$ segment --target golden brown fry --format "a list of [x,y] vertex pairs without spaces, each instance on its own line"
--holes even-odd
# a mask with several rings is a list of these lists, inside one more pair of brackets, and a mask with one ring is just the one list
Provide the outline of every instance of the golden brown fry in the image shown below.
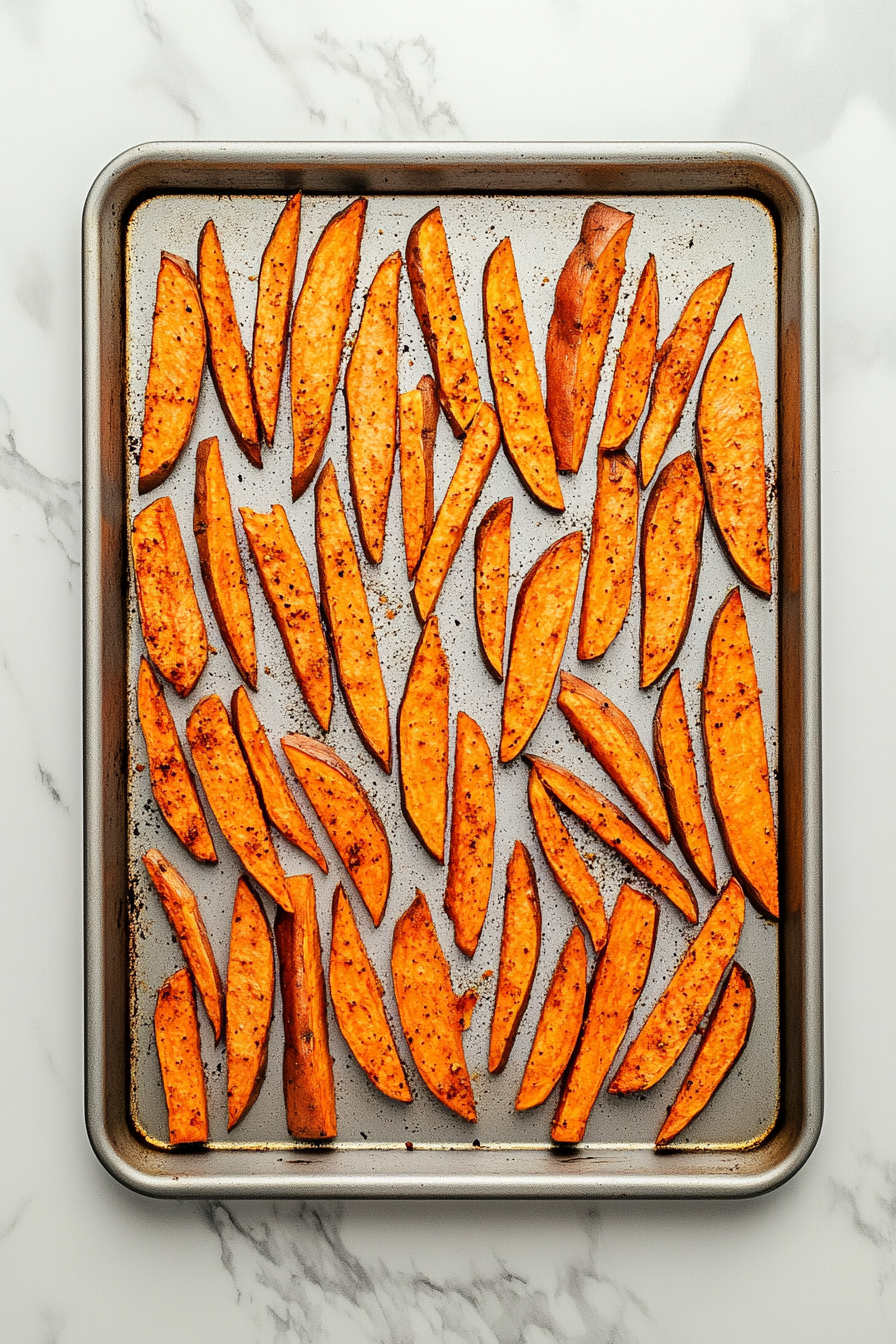
[[488,669],[499,683],[503,678],[503,662],[509,587],[510,535],[513,505],[512,496],[498,501],[487,510],[477,528],[475,536],[475,604],[477,631],[481,653]]
[[642,524],[641,555],[642,602],[640,682],[642,689],[652,685],[674,660],[686,636],[695,602],[701,557],[704,502],[698,469],[691,454],[685,453],[669,462],[660,474],[648,500]]
[[415,388],[399,396],[399,450],[403,527],[408,579],[413,578],[432,530],[434,514],[433,460],[438,416],[438,403],[433,379],[425,374]]
[[294,1137],[309,1140],[327,1140],[337,1137],[337,1124],[333,1064],[329,1049],[325,988],[313,880],[308,874],[288,878],[292,914],[278,909],[274,929],[279,961],[284,1030],[283,1081],[288,1129]]
[[267,443],[273,444],[279,404],[295,275],[301,211],[301,194],[297,193],[287,201],[277,221],[263,254],[260,268],[253,338],[251,374],[253,392],[260,425]]
[[467,714],[460,712],[457,719],[449,858],[444,907],[454,925],[456,945],[469,957],[475,952],[485,917],[491,889],[494,858],[494,840],[496,820],[493,763],[488,743],[479,725]]
[[414,653],[398,715],[398,734],[402,808],[407,821],[423,845],[440,864],[444,861],[444,838],[447,812],[449,733],[449,666],[441,643],[437,616],[432,615],[425,624]]
[[217,855],[191,772],[184,757],[175,725],[161,689],[146,659],[141,658],[138,680],[138,714],[146,746],[152,792],[165,820],[194,858],[202,862],[212,863],[217,861]]
[[150,661],[181,697],[191,692],[207,662],[208,648],[205,625],[197,602],[192,578],[172,500],[162,496],[135,515],[132,533],[132,550],[141,626]]
[[507,870],[505,905],[498,979],[489,1047],[488,1067],[490,1072],[500,1072],[506,1065],[528,1003],[540,951],[541,937],[541,913],[536,877],[528,849],[517,840]]
[[528,791],[529,806],[535,828],[543,853],[560,888],[569,899],[588,930],[595,950],[599,952],[607,939],[607,921],[599,885],[580,854],[567,828],[560,817],[536,770],[532,769],[529,774]]
[[301,290],[294,307],[291,328],[290,379],[294,457],[292,477],[292,499],[298,498],[311,482],[322,459],[331,418],[357,274],[367,202],[361,197],[335,216],[324,229],[309,260]]
[[232,1129],[253,1105],[264,1081],[268,1052],[268,1039],[273,1010],[275,973],[272,935],[263,907],[242,877],[237,884],[231,925],[226,994],[226,1023],[228,1130]]
[[515,1104],[516,1111],[526,1110],[544,1103],[565,1070],[578,1039],[584,1014],[587,986],[587,955],[584,938],[579,927],[575,926],[562,950],[547,993]]
[[172,1145],[206,1142],[208,1138],[208,1119],[204,1073],[200,1050],[199,1032],[194,993],[189,971],[181,969],[165,980],[159,990],[154,1017],[155,1036],[160,1063],[168,1115],[169,1141]]
[[680,673],[677,668],[665,685],[657,705],[653,729],[654,751],[659,775],[667,801],[673,831],[680,846],[704,884],[711,892],[716,890],[716,873],[710,844],[701,804],[694,754],[681,685]]
[[223,412],[239,446],[253,466],[261,467],[260,436],[247,355],[238,323],[227,270],[214,221],[208,220],[201,233],[199,245],[198,280],[207,325],[209,365]]
[[646,403],[655,358],[659,316],[659,300],[655,258],[651,254],[641,275],[615,366],[599,448],[606,451],[623,448],[634,431]]
[[163,251],[157,281],[139,465],[139,494],[154,489],[168,477],[187,441],[194,422],[206,355],[206,329],[196,276],[188,262],[182,258]]
[[621,629],[630,606],[637,541],[639,494],[635,464],[626,452],[599,452],[598,474],[587,568],[584,582],[578,640],[578,658],[583,661],[601,657]]
[[151,848],[143,856],[143,862],[160,899],[200,993],[213,1029],[216,1044],[220,1039],[223,1017],[223,990],[213,952],[195,894],[175,867],[156,848]]
[[230,498],[217,438],[213,437],[200,442],[197,452],[193,526],[204,584],[222,637],[239,674],[253,690],[257,688],[257,664],[254,625],[247,584],[236,536]]

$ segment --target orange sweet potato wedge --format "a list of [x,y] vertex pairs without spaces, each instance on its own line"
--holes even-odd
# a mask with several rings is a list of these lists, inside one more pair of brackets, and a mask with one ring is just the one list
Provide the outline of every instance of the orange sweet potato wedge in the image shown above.
[[313,881],[309,874],[288,878],[292,914],[279,909],[275,919],[275,937],[279,961],[284,1030],[283,1084],[288,1128],[293,1137],[308,1140],[328,1140],[336,1137],[337,1125],[333,1063],[329,1048],[325,984]]
[[556,1143],[578,1143],[583,1140],[588,1120],[601,1087],[627,1032],[631,1017],[649,973],[658,926],[658,910],[654,901],[623,883],[611,918],[607,943],[592,980],[585,1023],[571,1064],[565,1078],[550,1135]]
[[335,216],[324,229],[309,260],[300,294],[294,307],[291,326],[290,387],[294,449],[292,496],[296,500],[311,482],[322,459],[329,430],[357,274],[367,202],[361,197]]
[[143,856],[143,862],[173,929],[204,1004],[213,1029],[216,1044],[220,1038],[224,1013],[223,992],[220,977],[196,896],[179,872],[157,849],[151,848]]
[[635,464],[626,452],[599,452],[598,474],[587,568],[584,582],[578,638],[578,658],[585,661],[602,656],[620,631],[630,608],[637,541],[639,494]]
[[485,268],[483,286],[485,332],[489,366],[496,407],[507,453],[523,484],[537,501],[552,510],[562,511],[564,507],[552,440],[520,291],[510,238],[505,238],[490,256]]
[[494,841],[496,821],[493,762],[486,738],[478,724],[467,714],[460,712],[457,719],[448,869],[444,907],[454,926],[456,946],[469,957],[475,952],[485,917],[491,890],[494,859]]
[[509,586],[510,542],[513,501],[511,496],[498,501],[487,510],[476,530],[474,551],[475,579],[475,604],[477,631],[480,649],[487,668],[498,682],[503,681],[503,666]]
[[351,489],[361,544],[368,561],[378,564],[382,560],[388,502],[393,474],[397,431],[398,378],[397,369],[398,337],[398,289],[401,264],[401,253],[395,252],[380,264],[367,295],[359,329],[346,370],[345,387],[348,417],[348,458]]
[[542,1104],[554,1089],[566,1068],[580,1034],[585,1006],[587,986],[587,955],[584,937],[576,925],[562,950],[548,990],[515,1104],[516,1111],[526,1110]]
[[414,225],[407,241],[406,262],[414,306],[430,356],[439,399],[453,432],[459,438],[468,430],[482,399],[469,339],[461,310],[441,212],[438,205]]
[[282,739],[281,745],[308,799],[351,877],[375,924],[380,925],[390,886],[392,867],[389,841],[382,823],[358,779],[341,758],[327,746],[300,734],[292,734]]
[[152,791],[161,812],[169,826],[195,859],[201,862],[214,863],[218,859],[192,774],[187,765],[173,719],[161,689],[146,659],[141,658],[138,680],[138,714],[146,746]]
[[698,469],[691,454],[685,453],[672,460],[661,472],[647,502],[642,525],[641,551],[642,609],[640,661],[640,683],[643,689],[653,684],[674,660],[686,636],[694,607],[701,557],[704,502]]
[[554,309],[549,323],[546,350],[546,410],[558,471],[577,472],[582,462],[593,413],[596,394],[625,265],[626,247],[634,216],[597,201],[587,210],[582,223],[580,238],[560,273],[556,287]]
[[427,374],[420,379],[416,388],[400,395],[398,406],[399,434],[399,451],[403,528],[408,579],[412,580],[432,530],[434,515],[434,489],[433,466],[438,413],[438,403],[433,379]]
[[717,1003],[697,1053],[655,1142],[657,1149],[665,1147],[703,1110],[736,1063],[746,1044],[754,1015],[755,995],[751,977],[735,963]]
[[590,934],[595,951],[599,952],[606,942],[607,932],[607,921],[600,887],[578,850],[541,780],[537,771],[533,768],[529,773],[528,792],[529,806],[538,839],[545,857],[560,888],[569,899]]
[[181,697],[191,692],[205,666],[208,655],[207,637],[177,519],[171,499],[163,496],[139,512],[133,521],[132,550],[141,626],[150,660],[163,678],[169,682]]
[[662,841],[666,843],[672,838],[669,818],[658,779],[650,758],[630,720],[609,698],[594,687],[567,672],[560,672],[561,687],[557,703],[576,735],[642,815]]
[[198,281],[207,328],[209,366],[223,411],[239,447],[254,466],[261,467],[260,434],[247,355],[243,342],[233,300],[228,273],[214,222],[209,220],[202,229],[199,242]]
[[156,488],[170,473],[187,441],[194,422],[206,355],[206,329],[196,276],[188,261],[163,250],[158,273],[140,453],[138,489],[141,494]]
[[264,1080],[268,1054],[268,1040],[273,1010],[275,973],[272,935],[263,907],[246,882],[241,878],[237,885],[232,917],[226,987],[226,1035],[228,1130],[233,1129],[255,1102]]
[[581,532],[572,532],[553,543],[534,564],[525,577],[517,595],[511,633],[510,650],[504,694],[500,759],[504,763],[514,760],[524,748],[538,725],[548,705],[565,646],[579,581],[583,540]]
[[253,338],[251,373],[252,389],[262,431],[268,446],[273,443],[279,405],[282,377],[285,362],[289,322],[295,276],[301,211],[301,194],[297,193],[287,201],[275,225],[270,239],[263,253],[259,275]]
[[537,757],[529,756],[526,760],[538,774],[542,783],[557,801],[574,813],[596,835],[619,853],[643,876],[659,890],[694,924],[698,919],[698,910],[690,884],[672,863],[608,799],[567,769]]
[[528,850],[520,841],[516,841],[507,870],[505,904],[498,979],[491,1030],[488,1061],[489,1073],[501,1072],[506,1065],[528,1003],[540,951],[541,937],[541,912],[535,871]]
[[197,452],[193,526],[204,584],[222,637],[239,674],[253,690],[257,688],[257,662],[254,625],[247,584],[236,536],[230,498],[217,438],[209,438],[200,442]]
[[611,1093],[624,1094],[649,1089],[663,1078],[679,1057],[707,1011],[724,973],[735,954],[744,918],[745,895],[736,879],[731,878],[689,947],[673,976],[626,1055],[609,1088]]
[[680,671],[676,669],[663,688],[655,713],[653,729],[654,753],[660,778],[667,802],[673,831],[680,846],[703,883],[711,892],[716,890],[715,866],[702,808],[694,754],[681,685]]
[[703,682],[702,724],[711,797],[728,855],[749,896],[762,912],[777,919],[779,909],[776,834],[759,691],[748,627],[739,590],[733,589],[715,616],[708,640]]
[[332,463],[328,461],[320,473],[315,491],[315,536],[322,609],[328,627],[339,680],[350,716],[362,741],[387,774],[391,772],[392,750],[389,705],[381,668],[378,647],[356,550],[347,521]]
[[187,735],[195,766],[210,806],[225,837],[250,876],[284,909],[290,908],[285,876],[272,842],[255,787],[224,705],[219,696],[211,695],[200,701],[193,710],[187,724]]
[[192,980],[187,969],[181,969],[165,980],[159,990],[154,1017],[155,1036],[168,1115],[169,1141],[172,1145],[207,1142],[208,1137],[208,1118],[204,1072],[201,1057],[198,1021]]
[[314,860],[326,875],[328,871],[327,860],[321,851],[307,822],[300,810],[275,757],[267,735],[244,688],[240,686],[234,693],[231,704],[232,722],[260,797],[263,809],[269,821],[284,837]]
[[414,901],[396,922],[393,938],[391,962],[394,989],[402,1026],[416,1066],[425,1084],[437,1099],[463,1119],[476,1121],[476,1107],[463,1047],[463,1000],[453,992],[449,967],[439,942],[425,895],[418,890]]
[[702,383],[697,409],[696,432],[699,462],[710,511],[720,539],[738,576],[755,591],[767,596],[773,591],[769,543],[761,396],[757,370],[743,317],[738,316],[709,360]]
[[500,430],[495,412],[488,403],[481,402],[462,444],[460,455],[416,572],[412,598],[419,619],[424,622],[433,610],[444,582],[462,541],[469,519],[478,500],[500,445]]
[[655,359],[659,317],[659,300],[655,258],[651,255],[642,271],[615,366],[599,447],[606,451],[623,449],[633,433],[646,404]]
[[330,996],[339,1028],[352,1053],[372,1084],[388,1097],[401,1102],[411,1102],[412,1097],[383,1005],[383,989],[360,935],[349,900],[340,884],[336,886],[333,902],[333,921],[329,968]]
[[699,284],[687,301],[678,322],[658,353],[649,409],[640,440],[640,478],[643,486],[649,484],[670,440],[678,427],[686,403],[707,347],[710,335],[730,279],[733,265],[727,265]]
[[289,662],[306,704],[324,732],[328,731],[333,707],[333,687],[329,653],[316,598],[307,565],[282,506],[276,503],[268,514],[245,507],[240,509],[244,529],[263,590],[283,641]]
[[409,825],[423,845],[440,864],[444,861],[444,841],[447,813],[449,737],[449,665],[441,643],[437,615],[432,615],[427,620],[414,653],[398,715],[398,734],[402,808]]

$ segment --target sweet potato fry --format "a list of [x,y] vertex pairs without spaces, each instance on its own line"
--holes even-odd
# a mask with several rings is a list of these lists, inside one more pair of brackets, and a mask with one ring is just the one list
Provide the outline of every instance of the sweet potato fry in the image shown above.
[[309,260],[301,290],[294,307],[291,326],[290,383],[294,453],[292,480],[292,499],[298,498],[311,482],[321,461],[331,422],[333,406],[357,274],[367,202],[361,197],[335,216],[324,229]]
[[748,628],[739,590],[735,589],[725,599],[715,617],[708,639],[703,684],[702,722],[711,798],[729,858],[748,895],[763,913],[777,919],[779,909],[776,836],[759,691]]
[[611,918],[607,943],[592,980],[585,1023],[570,1067],[566,1075],[551,1130],[551,1138],[558,1143],[580,1143],[584,1137],[589,1117],[603,1082],[621,1045],[650,969],[658,922],[658,910],[654,901],[623,883]]
[[588,930],[595,950],[599,952],[607,939],[607,921],[599,885],[580,854],[567,828],[560,817],[536,770],[532,769],[529,774],[528,795],[530,809],[537,836],[545,857],[560,888],[569,899]]
[[469,957],[475,952],[485,917],[492,883],[496,818],[492,756],[486,739],[479,725],[467,714],[460,712],[457,719],[448,871],[444,907],[454,925],[456,945]]
[[154,501],[135,516],[132,533],[132,551],[141,626],[150,661],[181,697],[191,692],[205,666],[208,655],[207,637],[177,519],[171,499],[164,496]]
[[470,343],[461,310],[441,212],[438,205],[414,225],[407,241],[406,262],[414,306],[429,352],[439,399],[454,434],[459,437],[466,433],[482,400]]
[[695,601],[701,556],[704,501],[698,470],[691,454],[685,453],[669,462],[660,474],[646,505],[642,526],[641,553],[642,602],[640,683],[643,689],[652,685],[676,657],[687,633]]
[[481,652],[487,668],[499,683],[503,678],[503,662],[509,587],[510,535],[513,504],[512,496],[498,501],[487,510],[477,528],[475,536],[475,604],[477,632]]
[[563,511],[564,503],[558,476],[555,455],[527,324],[510,240],[506,237],[490,256],[484,271],[483,292],[486,343],[495,403],[507,452],[523,484],[536,500],[551,510]]
[[437,615],[432,615],[427,620],[414,653],[398,715],[398,734],[402,808],[409,825],[423,845],[440,864],[444,861],[444,839],[447,811],[449,735],[449,666],[441,643]]
[[327,1140],[337,1137],[337,1124],[333,1064],[329,1049],[325,988],[313,880],[308,874],[287,879],[293,913],[278,909],[274,929],[279,961],[284,1030],[283,1082],[288,1129],[294,1137],[307,1140]]
[[517,1112],[543,1104],[554,1088],[565,1070],[578,1039],[584,1014],[587,985],[587,955],[584,938],[579,927],[575,926],[562,950],[548,990],[515,1104]]
[[642,486],[649,484],[670,440],[678,427],[683,411],[707,347],[708,341],[731,276],[732,265],[727,265],[699,284],[687,301],[678,322],[658,353],[650,404],[640,441],[640,477]]
[[261,800],[263,810],[269,821],[284,837],[314,860],[326,875],[329,867],[306,820],[300,810],[275,757],[267,735],[244,688],[239,686],[232,697],[231,708],[232,722]]
[[204,1072],[200,1050],[199,1029],[192,981],[188,970],[180,969],[163,982],[158,994],[154,1018],[155,1036],[168,1115],[169,1141],[172,1145],[207,1142],[208,1137],[208,1119]]
[[743,317],[737,317],[708,362],[698,401],[696,431],[699,463],[711,515],[720,539],[738,576],[753,590],[768,596],[773,591],[769,545],[761,395],[757,371]]
[[140,453],[138,490],[141,494],[156,488],[168,477],[187,441],[194,422],[206,355],[206,329],[196,276],[188,262],[182,258],[162,251],[157,283]]
[[328,461],[320,473],[316,487],[315,537],[322,609],[329,629],[338,675],[348,710],[359,736],[387,774],[391,772],[392,750],[389,705],[380,663],[378,647],[357,555],[347,521],[332,463]]
[[195,894],[175,867],[156,848],[151,848],[143,856],[143,862],[177,938],[184,956],[198,988],[214,1031],[215,1043],[220,1039],[223,1017],[223,991],[213,952]]
[[698,919],[698,910],[690,884],[671,862],[606,798],[567,769],[537,757],[527,756],[527,761],[537,772],[543,785],[563,805],[579,817],[590,830],[619,853],[643,876],[659,890],[694,924]]
[[546,349],[546,401],[547,417],[559,471],[577,472],[583,458],[604,357],[624,271],[626,247],[634,216],[597,201],[585,212],[579,239],[563,268],[557,282],[554,307],[549,325]]
[[239,879],[237,886],[232,917],[226,987],[226,1034],[228,1131],[239,1122],[255,1102],[264,1080],[268,1053],[268,1039],[273,1010],[275,973],[272,935],[262,905],[244,880]]
[[626,1055],[609,1088],[611,1093],[622,1094],[646,1090],[661,1080],[678,1059],[706,1012],[727,967],[735,954],[744,918],[744,894],[736,879],[731,878],[691,944],[673,976]]
[[416,1066],[426,1086],[444,1105],[464,1119],[475,1122],[476,1110],[472,1087],[465,1060],[462,1035],[462,1000],[456,996],[452,987],[449,968],[439,942],[425,895],[418,890],[414,901],[395,923],[391,960],[393,982],[401,1023]]
[[657,776],[650,758],[630,720],[608,697],[584,681],[565,672],[561,672],[558,705],[577,736],[646,820],[664,843],[672,839],[669,818]]
[[295,275],[301,211],[301,194],[297,193],[287,201],[276,223],[262,257],[259,275],[253,338],[251,377],[254,398],[263,435],[268,445],[273,444],[279,404]]
[[141,658],[138,680],[138,714],[146,746],[152,792],[163,816],[180,841],[197,861],[211,863],[218,860],[192,774],[185,760],[175,725],[161,689],[146,659]]
[[488,403],[481,403],[463,442],[458,461],[417,569],[412,597],[419,620],[425,621],[433,610],[446,577],[459,548],[470,517],[479,497],[500,445],[500,430],[494,411]]
[[601,657],[621,629],[630,606],[637,541],[639,494],[635,464],[626,452],[599,452],[598,474],[587,568],[584,582],[578,640],[578,658],[583,661]]
[[293,533],[283,506],[275,504],[269,514],[257,512],[245,506],[240,509],[244,529],[264,593],[278,628],[294,675],[307,705],[324,732],[328,731],[333,707],[333,689],[329,653],[307,564]]
[[433,461],[438,415],[438,403],[433,379],[426,375],[420,379],[416,388],[400,395],[398,406],[399,430],[399,451],[403,526],[408,580],[413,578],[433,527],[434,503]]
[[261,467],[260,434],[248,362],[235,310],[228,273],[214,222],[209,219],[199,236],[198,281],[207,328],[209,366],[223,411],[239,447],[254,466]]
[[615,366],[599,447],[606,451],[623,448],[633,433],[646,403],[655,358],[659,316],[659,300],[655,259],[651,254],[641,275]]
[[281,745],[312,806],[351,877],[376,926],[382,919],[391,881],[391,851],[384,827],[358,779],[341,758],[327,746],[300,734],[292,734],[282,739]]
[[211,695],[200,701],[193,710],[187,724],[187,735],[196,769],[212,811],[226,839],[249,874],[283,908],[290,909],[285,877],[262,812],[257,793],[223,703],[218,695]]
[[536,877],[528,849],[517,840],[507,870],[505,905],[498,979],[490,1038],[488,1064],[489,1072],[501,1072],[506,1065],[528,1002],[540,951],[541,937],[541,913]]
[[510,651],[504,694],[500,761],[507,763],[520,754],[538,725],[550,700],[553,685],[564,650],[576,596],[581,564],[582,532],[573,532],[553,543],[532,566],[523,581],[517,596],[511,632]]
[[333,901],[333,922],[329,969],[330,996],[339,1028],[353,1055],[373,1085],[386,1095],[397,1101],[410,1102],[412,1098],[384,1008],[382,986],[369,958],[354,918],[350,903],[341,885],[337,885]]
[[253,690],[257,688],[257,664],[254,625],[247,584],[236,536],[230,498],[217,438],[209,438],[200,442],[197,452],[193,526],[204,584],[222,637],[239,674]]
[[693,748],[681,686],[680,672],[677,668],[664,687],[657,705],[653,728],[654,752],[661,781],[668,805],[672,828],[677,841],[704,885],[711,891],[716,891],[716,877],[714,861],[702,809]]

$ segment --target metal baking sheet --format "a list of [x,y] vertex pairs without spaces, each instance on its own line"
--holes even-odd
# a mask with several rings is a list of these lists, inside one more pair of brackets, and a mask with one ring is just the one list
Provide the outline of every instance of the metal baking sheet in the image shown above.
[[[85,453],[110,464],[117,437],[115,501],[121,587],[86,605],[88,624],[102,612],[119,627],[116,664],[103,663],[104,681],[117,680],[119,751],[102,781],[90,766],[91,730],[88,700],[88,791],[110,798],[111,768],[120,834],[92,834],[88,809],[87,848],[116,849],[119,892],[87,886],[88,911],[101,915],[107,951],[88,935],[88,976],[116,981],[102,1008],[103,1110],[115,1107],[130,1159],[106,1118],[96,1127],[97,1055],[89,1050],[88,1115],[94,1145],[121,1178],[153,1193],[286,1194],[602,1194],[743,1193],[781,1180],[813,1138],[810,1120],[794,1129],[795,1101],[805,1110],[821,1051],[807,1052],[797,1097],[788,1086],[795,1011],[803,1026],[818,977],[807,976],[807,937],[793,938],[793,922],[819,892],[795,889],[789,807],[779,808],[785,914],[779,929],[749,909],[737,956],[757,985],[757,1013],[749,1043],[732,1077],[671,1152],[656,1156],[651,1144],[694,1052],[694,1042],[660,1086],[638,1098],[600,1097],[579,1150],[560,1152],[547,1139],[552,1103],[519,1116],[512,1105],[544,993],[574,915],[546,868],[527,815],[524,762],[497,769],[496,881],[477,954],[470,962],[453,947],[450,923],[441,908],[445,871],[424,852],[400,814],[397,772],[387,778],[362,747],[339,697],[327,740],[358,772],[390,832],[395,874],[385,919],[377,931],[356,900],[359,923],[386,990],[386,1001],[416,1097],[409,1108],[385,1099],[366,1081],[330,1018],[340,1137],[325,1149],[293,1141],[286,1131],[281,1082],[282,1032],[276,1012],[266,1083],[247,1119],[228,1137],[223,1053],[202,1021],[212,1140],[202,1153],[170,1150],[151,1020],[158,985],[182,960],[139,857],[154,843],[172,858],[199,896],[219,965],[225,966],[237,863],[222,839],[216,868],[195,864],[172,837],[152,801],[133,695],[142,642],[127,566],[127,533],[137,508],[136,467],[158,257],[162,248],[193,258],[201,225],[211,216],[218,226],[245,339],[250,338],[259,260],[288,190],[304,189],[298,277],[326,220],[362,190],[370,198],[350,336],[375,269],[433,204],[441,204],[484,395],[490,396],[481,322],[481,276],[486,257],[505,233],[512,239],[536,357],[541,361],[557,276],[595,196],[636,214],[586,461],[577,477],[562,477],[566,512],[550,516],[525,494],[503,453],[496,461],[438,606],[452,677],[452,712],[471,711],[496,747],[502,697],[476,652],[472,607],[472,532],[491,501],[514,496],[511,595],[533,561],[560,534],[590,525],[599,434],[612,364],[637,278],[649,252],[657,256],[663,338],[695,284],[723,263],[736,263],[709,350],[739,311],[744,314],[756,354],[764,405],[776,582],[772,603],[743,591],[759,672],[772,776],[789,804],[788,653],[799,648],[805,693],[808,643],[794,620],[785,531],[796,517],[811,537],[815,520],[805,508],[806,454],[788,494],[792,379],[782,342],[792,264],[780,205],[746,181],[715,185],[638,181],[634,164],[611,184],[581,179],[584,168],[598,175],[606,152],[584,147],[580,161],[556,165],[549,184],[531,180],[551,150],[507,153],[500,167],[454,146],[441,157],[384,146],[361,173],[344,145],[325,151],[293,146],[289,179],[272,188],[263,171],[191,145],[192,166],[166,148],[134,152],[149,176],[110,225],[107,180],[104,224],[117,240],[116,275],[103,271],[118,306],[121,344],[110,352],[108,328],[88,332],[118,364],[109,389],[107,434],[91,419],[88,339]],[[392,928],[418,887],[426,891],[458,990],[476,984],[482,992],[465,1045],[480,1116],[475,1128],[446,1111],[419,1082],[400,1032],[388,968]],[[539,874],[544,943],[532,996],[508,1069],[496,1078],[486,1070],[488,1036],[501,930],[504,867],[517,837],[529,846]],[[291,439],[285,378],[276,441],[259,473],[248,464],[231,437],[209,378],[205,380],[191,443],[218,434],[235,507],[284,503],[306,556],[313,550],[313,493],[290,505]],[[364,569],[394,718],[419,630],[407,593],[397,479],[391,495],[385,562]],[[300,696],[247,554],[261,674],[255,705],[274,742],[288,730],[320,735]],[[605,690],[648,740],[658,692],[637,689],[638,585],[628,619],[609,653],[595,664],[577,664],[574,621],[563,665]],[[734,577],[709,524],[691,633],[679,659],[692,726],[696,730],[706,631]],[[630,1040],[668,979],[693,931],[662,897],[654,963],[630,1030]],[[532,740],[530,749],[568,765],[626,806],[553,705]],[[197,591],[216,654],[187,701],[167,696],[181,731],[196,700],[216,690],[227,702],[239,679],[221,642],[197,572]],[[400,387],[412,386],[430,366],[404,278],[400,303]],[[630,870],[573,820],[570,825],[601,884],[609,908]],[[171,494],[192,561],[193,454],[188,449],[159,494]],[[344,407],[340,393],[328,444],[350,517]],[[314,871],[325,960],[331,895],[342,868],[324,836],[331,876]],[[436,446],[436,498],[445,491],[458,451],[443,417]],[[123,1008],[125,1056],[110,1073],[111,998]],[[692,445],[693,399],[666,459]],[[396,183],[395,173],[414,174],[414,157],[433,161],[428,181]],[[313,869],[303,854],[279,843],[287,872]],[[726,872],[724,852],[704,797],[720,877]],[[109,954],[109,916],[116,907],[117,956]],[[712,902],[694,880],[702,917]],[[806,816],[799,855],[805,872]],[[673,841],[669,853],[689,872]]]

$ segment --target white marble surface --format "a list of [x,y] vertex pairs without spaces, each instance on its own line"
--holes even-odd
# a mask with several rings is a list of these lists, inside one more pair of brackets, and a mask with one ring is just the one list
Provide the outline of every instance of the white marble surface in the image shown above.
[[[0,679],[4,970],[0,983],[4,1079],[0,1120],[0,1336],[17,1344],[214,1339],[220,1344],[278,1341],[594,1341],[617,1344],[859,1340],[871,1344],[896,1338],[896,1153],[892,963],[896,930],[891,857],[894,737],[890,676],[896,641],[892,596],[896,286],[892,223],[896,201],[896,14],[888,0],[632,0],[626,5],[565,0],[322,5],[318,0],[0,0],[2,210],[0,218]],[[818,195],[822,225],[824,491],[827,1111],[821,1142],[806,1168],[782,1191],[747,1203],[576,1205],[180,1205],[147,1201],[116,1186],[92,1157],[82,1123],[80,915],[79,216],[94,174],[121,149],[144,140],[196,138],[743,139],[768,143],[794,159]]]

